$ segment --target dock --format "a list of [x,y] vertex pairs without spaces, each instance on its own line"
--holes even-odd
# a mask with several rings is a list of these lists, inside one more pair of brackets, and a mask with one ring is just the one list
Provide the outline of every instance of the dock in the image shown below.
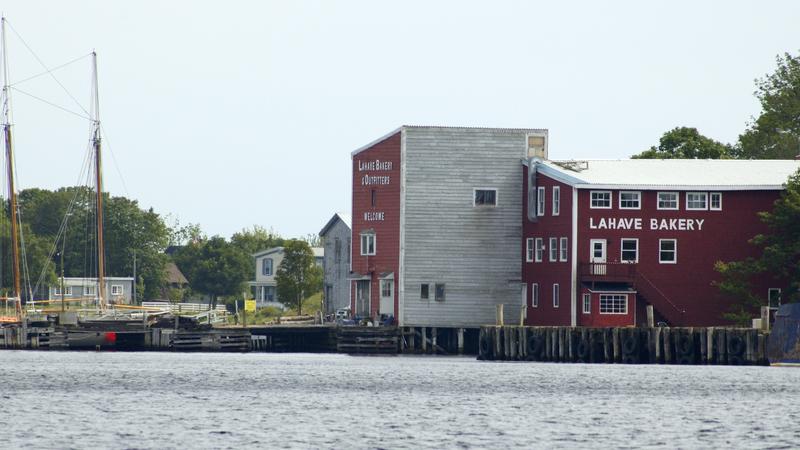
[[730,365],[768,365],[767,346],[768,333],[756,329],[709,327],[677,328],[662,327],[644,328],[531,327],[525,326],[485,326],[480,329],[478,360],[491,361],[534,361],[568,363],[633,364]]

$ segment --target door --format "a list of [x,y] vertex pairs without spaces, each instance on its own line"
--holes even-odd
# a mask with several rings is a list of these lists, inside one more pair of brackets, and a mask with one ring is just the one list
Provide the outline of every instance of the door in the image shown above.
[[607,240],[603,239],[592,239],[590,242],[590,251],[591,275],[606,275],[607,272],[606,261]]
[[386,280],[380,280],[380,304],[379,313],[383,315],[392,316],[394,315],[394,285],[393,280],[390,279]]
[[356,314],[361,317],[370,317],[370,280],[358,280],[356,288]]

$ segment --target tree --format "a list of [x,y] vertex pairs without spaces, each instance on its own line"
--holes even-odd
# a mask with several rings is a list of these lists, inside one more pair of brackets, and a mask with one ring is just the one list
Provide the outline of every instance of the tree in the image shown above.
[[792,159],[800,153],[800,58],[787,53],[776,57],[777,68],[775,72],[757,80],[754,94],[761,103],[762,110],[760,116],[750,123],[746,131],[739,138],[739,143],[734,152],[735,157],[745,159]]
[[245,228],[231,236],[231,244],[238,249],[249,258],[250,264],[250,276],[255,273],[256,268],[255,266],[256,262],[252,255],[260,251],[283,245],[284,239],[279,236],[272,230],[268,230],[255,224],[251,229]]
[[729,157],[732,150],[731,146],[714,140],[700,134],[696,128],[678,127],[664,133],[660,139],[660,144],[631,157],[635,159],[723,159]]
[[194,289],[210,296],[212,307],[215,307],[219,296],[230,296],[237,295],[243,291],[245,282],[250,275],[250,258],[237,248],[220,236],[215,236],[205,241],[193,242],[180,249],[175,255],[175,262],[187,278]]
[[309,296],[321,290],[322,278],[322,269],[316,265],[313,253],[308,243],[302,240],[290,240],[284,243],[284,257],[276,272],[277,294],[279,300],[288,307],[297,307],[298,316],[302,314],[302,301]]
[[769,274],[775,279],[787,283],[787,289],[782,292],[782,302],[793,302],[800,301],[800,170],[791,176],[785,185],[786,189],[775,203],[772,211],[759,213],[761,219],[768,227],[768,233],[756,235],[750,242],[761,248],[761,255],[757,258],[750,258],[743,261],[727,262],[717,262],[716,269],[721,273],[722,281],[718,283],[720,290],[735,299],[732,308],[724,317],[745,326],[753,312],[760,306],[766,305],[769,300],[752,294],[752,278]]

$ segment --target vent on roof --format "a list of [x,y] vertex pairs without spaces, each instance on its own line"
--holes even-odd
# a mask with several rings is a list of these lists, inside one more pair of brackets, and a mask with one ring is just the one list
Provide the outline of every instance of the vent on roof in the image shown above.
[[588,161],[569,160],[571,161],[564,161],[552,162],[555,164],[565,169],[577,172],[580,172],[588,169],[589,163]]
[[547,134],[529,134],[527,137],[527,155],[529,158],[533,157],[543,159],[547,159]]

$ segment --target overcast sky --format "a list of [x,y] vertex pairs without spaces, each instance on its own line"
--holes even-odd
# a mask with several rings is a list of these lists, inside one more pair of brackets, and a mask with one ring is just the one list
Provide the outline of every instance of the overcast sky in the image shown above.
[[[97,50],[98,55],[101,117],[110,154],[105,157],[106,188],[114,195],[124,195],[184,223],[199,223],[206,234],[227,236],[245,227],[259,225],[289,237],[318,232],[335,211],[350,211],[350,152],[403,124],[549,128],[551,158],[625,158],[657,143],[662,133],[677,126],[690,126],[719,141],[733,142],[760,108],[753,95],[754,79],[774,70],[776,55],[800,50],[800,1],[725,2],[671,1],[588,2],[454,1],[284,1],[49,1],[9,0],[0,7],[13,28],[8,34],[12,83],[42,72],[25,43],[51,68]],[[20,188],[40,187],[51,189],[77,183],[89,137],[89,122],[14,90],[13,94],[17,169]],[[88,57],[55,72],[61,83],[88,110],[90,77]],[[78,113],[80,109],[49,76],[18,84],[16,88]]]

